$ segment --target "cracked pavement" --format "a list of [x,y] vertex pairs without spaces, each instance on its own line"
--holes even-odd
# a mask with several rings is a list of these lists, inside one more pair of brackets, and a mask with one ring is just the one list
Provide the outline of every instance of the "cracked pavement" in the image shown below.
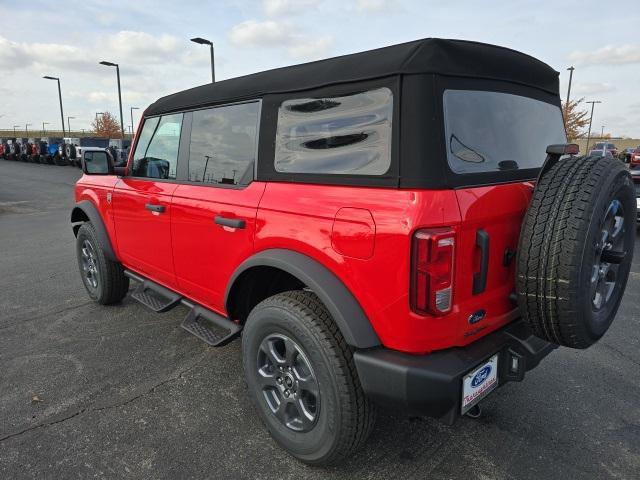
[[483,402],[483,415],[478,421],[464,418],[451,427],[430,419],[416,419],[383,412],[369,441],[361,451],[342,466],[328,469],[305,467],[276,447],[257,418],[246,395],[242,376],[239,341],[222,348],[211,348],[179,328],[186,311],[182,306],[163,314],[154,314],[127,297],[121,305],[103,308],[88,300],[78,274],[69,216],[78,169],[0,161],[0,478],[293,478],[347,478],[396,479],[420,478],[525,479],[556,478],[638,478],[640,459],[640,240],[637,244],[633,270],[618,317],[603,340],[587,351],[556,350],[521,383],[510,383]]

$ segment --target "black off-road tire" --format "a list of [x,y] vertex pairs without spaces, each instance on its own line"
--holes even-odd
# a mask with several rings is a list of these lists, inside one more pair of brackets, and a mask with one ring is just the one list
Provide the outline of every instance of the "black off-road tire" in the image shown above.
[[[633,183],[624,165],[614,158],[574,157],[561,160],[548,171],[537,184],[522,227],[518,250],[516,283],[519,309],[524,319],[536,335],[555,344],[580,349],[587,348],[603,336],[613,321],[625,289],[632,261],[636,216],[636,204]],[[605,295],[598,296],[599,277],[610,280],[606,300],[602,302]],[[615,265],[609,260],[614,252],[624,253],[623,257]],[[617,234],[607,237],[606,232],[612,225],[621,227]]]
[[[83,283],[90,297],[98,303],[104,305],[118,303],[125,297],[129,288],[129,278],[124,275],[124,270],[121,264],[106,258],[100,242],[92,224],[88,222],[81,225],[77,233],[76,242],[76,251],[79,269]],[[87,248],[87,243],[91,248],[91,264],[96,267],[93,276],[96,280],[94,285],[87,277],[85,267],[86,256],[82,250]]]
[[[290,291],[270,297],[259,304],[251,311],[243,331],[242,346],[243,365],[249,393],[259,415],[274,439],[289,453],[305,463],[317,465],[328,465],[333,464],[350,455],[365,442],[373,427],[375,420],[375,406],[364,396],[353,360],[353,349],[348,345],[325,307],[314,293],[306,291]],[[264,341],[274,335],[284,335],[300,346],[317,379],[319,398],[315,422],[309,431],[294,431],[276,417],[267,403],[258,377],[259,351]]]

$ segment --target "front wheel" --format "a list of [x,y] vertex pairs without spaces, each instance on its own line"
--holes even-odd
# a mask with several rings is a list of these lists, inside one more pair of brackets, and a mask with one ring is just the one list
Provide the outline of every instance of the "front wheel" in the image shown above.
[[277,443],[294,456],[306,463],[320,465],[332,464],[351,454],[367,439],[376,418],[374,407],[363,393],[352,357],[352,352],[326,309],[314,293],[303,291],[292,291],[276,295],[265,300],[252,310],[243,331],[242,349],[244,372],[250,395],[262,420]]
[[95,230],[91,223],[83,223],[77,232],[76,245],[77,259],[82,280],[86,290],[93,300],[103,305],[117,303],[123,299],[129,289],[129,278],[125,276],[122,265],[105,257]]

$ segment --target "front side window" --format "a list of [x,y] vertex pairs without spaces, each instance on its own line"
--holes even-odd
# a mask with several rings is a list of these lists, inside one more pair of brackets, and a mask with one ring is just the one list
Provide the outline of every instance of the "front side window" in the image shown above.
[[176,174],[178,153],[183,114],[181,113],[146,119],[139,138],[133,158],[132,175],[136,177],[163,179],[176,179]]
[[284,101],[280,107],[278,114],[275,155],[275,168],[277,172],[292,173],[370,175],[383,175],[389,170],[391,159],[392,120],[393,112],[393,96],[391,90],[387,87],[338,97],[302,98]]
[[528,97],[498,92],[466,90],[445,90],[443,99],[447,158],[450,168],[456,173],[463,174],[540,168],[546,157],[546,149],[547,145],[567,143],[560,107]]
[[213,108],[193,112],[193,116],[189,158],[189,181],[209,184],[230,185],[246,185],[253,180],[253,174],[256,157],[256,144],[259,114],[259,102],[247,103]]

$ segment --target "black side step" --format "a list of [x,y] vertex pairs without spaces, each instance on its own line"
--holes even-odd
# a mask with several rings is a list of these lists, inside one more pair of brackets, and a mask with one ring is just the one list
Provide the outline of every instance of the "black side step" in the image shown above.
[[179,304],[183,297],[168,289],[156,283],[138,276],[132,272],[125,270],[124,275],[140,283],[130,296],[135,299],[152,310],[157,313],[165,312],[173,308]]
[[236,337],[240,332],[243,327],[211,311],[183,300],[182,304],[192,308],[183,321],[181,327],[210,345],[215,347],[225,345]]

